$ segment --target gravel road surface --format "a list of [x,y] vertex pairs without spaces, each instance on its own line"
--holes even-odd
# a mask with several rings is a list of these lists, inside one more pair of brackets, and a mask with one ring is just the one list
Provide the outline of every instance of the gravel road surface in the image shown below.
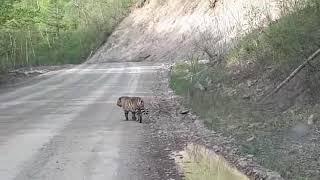
[[123,95],[152,96],[151,88],[154,84],[156,72],[162,65],[151,63],[134,63],[125,62],[121,63],[100,63],[84,64],[55,72],[42,75],[48,77],[43,80],[14,89],[8,90],[0,93],[0,180],[15,180],[85,180],[89,179],[100,180],[127,180],[134,179],[141,180],[146,179],[140,171],[140,166],[149,166],[145,164],[139,164],[139,159],[143,158],[139,150],[144,136],[143,124],[132,121],[124,121],[123,111],[114,104],[118,97]]

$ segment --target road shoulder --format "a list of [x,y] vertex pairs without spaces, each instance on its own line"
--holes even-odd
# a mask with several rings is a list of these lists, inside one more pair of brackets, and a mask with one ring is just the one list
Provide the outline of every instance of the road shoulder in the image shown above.
[[[226,137],[216,132],[207,129],[203,124],[199,117],[185,110],[182,105],[182,100],[179,96],[175,96],[169,85],[169,70],[164,70],[159,73],[157,81],[158,83],[153,89],[155,96],[150,102],[150,117],[148,126],[151,136],[152,142],[158,143],[157,148],[161,149],[163,156],[172,157],[172,153],[183,151],[185,147],[191,143],[204,146],[215,153],[224,157],[228,163],[235,167],[251,179],[263,179],[282,180],[278,173],[274,172],[263,167],[256,163],[254,157],[241,155],[238,148],[235,146],[234,139]],[[183,172],[180,172],[178,177],[184,177]],[[163,167],[159,166],[157,171],[161,171]],[[179,168],[176,166],[172,165],[172,167]]]
[[17,88],[33,84],[49,78],[57,72],[64,69],[68,69],[73,67],[76,65],[63,65],[61,66],[45,66],[31,67],[19,68],[15,70],[10,71],[6,73],[1,73],[0,76],[0,93],[5,92],[11,89],[17,89]]

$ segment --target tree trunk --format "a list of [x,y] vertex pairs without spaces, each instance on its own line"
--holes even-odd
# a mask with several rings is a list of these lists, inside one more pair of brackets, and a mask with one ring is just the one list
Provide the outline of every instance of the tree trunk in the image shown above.
[[[320,49],[317,50],[310,56],[299,66],[283,81],[269,94],[266,97],[266,98],[272,96],[276,93],[283,87],[292,79],[311,61],[317,57],[320,53]],[[264,97],[263,99],[265,99]]]

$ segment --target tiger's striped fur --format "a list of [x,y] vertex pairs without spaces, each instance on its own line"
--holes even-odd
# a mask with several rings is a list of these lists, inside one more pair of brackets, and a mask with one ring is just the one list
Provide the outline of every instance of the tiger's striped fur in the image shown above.
[[148,110],[144,107],[144,102],[141,97],[137,97],[121,96],[123,97],[119,97],[117,101],[117,104],[120,108],[121,106],[124,111],[126,120],[130,120],[128,118],[129,111],[130,112],[132,113],[132,119],[135,120],[136,120],[136,118],[135,114],[139,115],[138,116],[138,120],[141,124],[142,122],[142,113],[148,114]]

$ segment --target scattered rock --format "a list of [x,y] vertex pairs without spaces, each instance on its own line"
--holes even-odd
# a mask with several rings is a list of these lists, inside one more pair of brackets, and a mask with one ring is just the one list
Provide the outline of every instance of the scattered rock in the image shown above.
[[242,98],[246,100],[248,100],[252,97],[249,95],[244,95]]
[[268,171],[266,180],[283,180],[283,178],[278,174],[273,172],[269,172]]
[[195,88],[200,90],[203,91],[205,90],[205,87],[199,82],[197,82],[194,86]]
[[237,128],[239,126],[235,125],[229,125],[228,128],[228,130],[233,130]]
[[259,92],[257,93],[262,92],[265,91],[261,88],[256,88],[256,92]]
[[269,66],[265,69],[270,70],[274,69],[273,68],[272,66]]
[[248,154],[247,157],[249,158],[253,158],[254,156],[255,155]]
[[252,123],[248,125],[248,129],[249,128],[259,127],[260,125],[260,123]]
[[245,141],[250,142],[252,141],[256,138],[254,136],[253,136],[249,138]]
[[183,110],[179,113],[182,114],[187,114],[191,111],[187,110]]
[[308,125],[313,125],[314,123],[314,114],[311,114],[308,119]]
[[206,64],[210,63],[210,60],[205,59],[203,60],[199,60],[198,63],[201,64]]
[[191,118],[192,120],[196,120],[197,118],[197,116],[196,115],[192,115]]
[[241,158],[241,160],[240,158],[237,164],[241,167],[247,167],[248,165],[248,163],[245,158]]
[[198,127],[202,127],[203,126],[203,122],[200,120],[196,119],[194,122],[194,124]]

